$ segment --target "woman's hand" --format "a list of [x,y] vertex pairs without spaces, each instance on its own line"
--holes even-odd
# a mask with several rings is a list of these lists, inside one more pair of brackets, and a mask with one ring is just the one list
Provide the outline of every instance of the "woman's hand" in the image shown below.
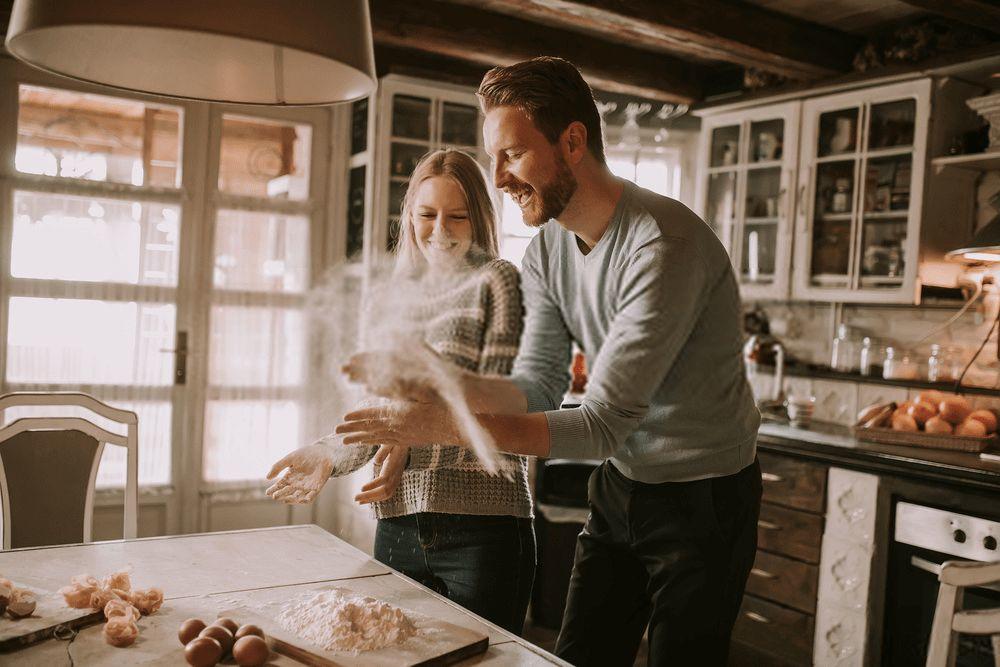
[[355,501],[362,504],[387,500],[393,496],[400,483],[409,458],[409,448],[405,446],[381,445],[374,459],[378,472],[376,477],[361,487],[361,493],[355,496]]
[[273,465],[266,477],[269,481],[287,468],[285,474],[266,490],[266,494],[276,500],[289,504],[306,504],[312,502],[328,480],[334,467],[332,454],[329,449],[330,445],[322,443],[317,443],[295,450],[278,461]]
[[336,428],[336,433],[345,436],[342,442],[346,445],[356,444],[373,445],[389,444],[410,447],[426,446],[434,444],[449,445],[463,445],[462,440],[451,414],[447,408],[437,403],[398,402],[390,405],[360,409],[347,414]]

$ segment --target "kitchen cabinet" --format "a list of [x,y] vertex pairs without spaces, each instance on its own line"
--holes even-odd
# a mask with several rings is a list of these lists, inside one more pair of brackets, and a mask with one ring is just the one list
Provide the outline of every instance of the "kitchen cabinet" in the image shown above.
[[482,117],[474,90],[433,81],[428,81],[395,75],[388,75],[380,80],[375,138],[375,158],[372,231],[370,241],[372,256],[392,251],[398,239],[401,207],[412,171],[422,156],[431,151],[443,148],[453,148],[467,152],[486,167],[487,161],[482,145]]
[[923,80],[817,98],[802,103],[802,139],[799,158],[799,192],[793,297],[804,300],[893,303],[912,303],[915,298],[932,81]]
[[713,228],[729,252],[739,281],[742,295],[747,299],[784,299],[788,297],[792,238],[793,189],[798,146],[799,101],[708,117],[703,124],[700,151],[700,168],[696,195],[698,212]]
[[813,634],[815,625],[828,470],[827,466],[794,457],[758,452],[763,488],[761,511],[758,523],[758,552],[747,582],[745,595],[733,632],[732,663],[736,665],[751,664],[795,665],[810,664],[813,650]]
[[954,287],[961,269],[945,261],[944,254],[972,238],[971,205],[961,170],[930,168],[931,157],[945,155],[955,138],[978,122],[963,102],[977,93],[976,87],[945,77],[924,78],[822,95],[812,94],[784,103],[701,110],[703,119],[697,205],[698,212],[717,233],[731,255],[745,300],[786,300],[852,303],[919,304],[922,285]]

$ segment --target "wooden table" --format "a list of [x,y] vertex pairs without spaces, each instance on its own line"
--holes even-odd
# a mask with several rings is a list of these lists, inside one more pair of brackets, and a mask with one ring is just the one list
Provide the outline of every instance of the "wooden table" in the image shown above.
[[[158,586],[164,590],[166,600],[160,611],[141,620],[138,643],[127,649],[117,649],[103,643],[100,623],[83,629],[71,643],[51,639],[16,652],[0,654],[0,663],[37,666],[124,664],[177,664],[177,629],[183,619],[198,615],[208,618],[204,610],[259,605],[270,598],[294,596],[313,585],[325,582],[350,581],[350,587],[404,608],[489,634],[490,645],[486,654],[464,661],[461,665],[567,665],[562,660],[475,615],[456,604],[383,565],[361,551],[315,525],[311,525],[163,537],[0,552],[0,575],[34,588],[53,591],[69,583],[71,576],[85,572],[99,577],[129,566],[135,588]],[[268,664],[289,666],[300,664],[282,655]],[[171,660],[162,658],[167,651],[174,654]]]

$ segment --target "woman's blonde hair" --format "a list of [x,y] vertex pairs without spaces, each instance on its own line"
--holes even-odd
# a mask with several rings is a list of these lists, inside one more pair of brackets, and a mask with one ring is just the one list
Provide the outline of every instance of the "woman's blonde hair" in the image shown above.
[[433,177],[444,176],[452,178],[462,190],[466,201],[468,215],[472,230],[472,243],[469,257],[484,261],[497,258],[499,254],[495,209],[487,188],[485,176],[479,164],[469,154],[453,149],[442,149],[430,153],[422,157],[411,175],[407,191],[402,204],[399,242],[396,249],[398,268],[411,270],[421,266],[424,260],[417,246],[412,217],[414,200],[422,182]]

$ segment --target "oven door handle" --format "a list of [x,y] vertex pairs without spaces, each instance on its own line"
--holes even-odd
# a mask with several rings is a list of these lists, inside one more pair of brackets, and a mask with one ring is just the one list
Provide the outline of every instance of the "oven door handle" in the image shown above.
[[[910,561],[913,566],[917,568],[933,574],[938,577],[941,571],[941,565],[916,556],[911,556]],[[1000,592],[1000,584],[985,584],[980,586],[970,586],[966,588],[977,588],[990,590]]]

